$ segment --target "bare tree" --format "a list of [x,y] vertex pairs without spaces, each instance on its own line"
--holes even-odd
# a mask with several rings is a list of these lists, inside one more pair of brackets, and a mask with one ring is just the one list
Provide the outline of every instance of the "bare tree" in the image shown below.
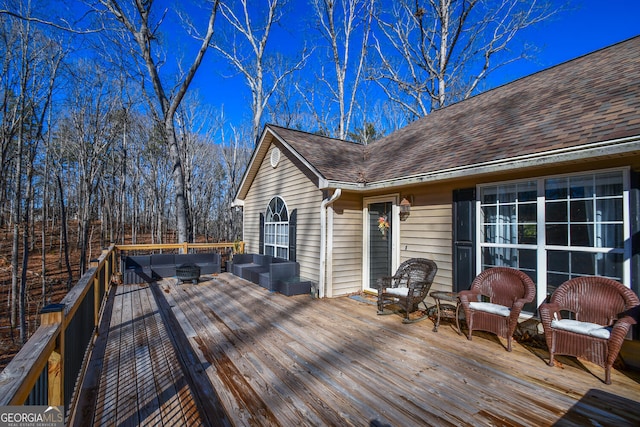
[[243,75],[252,95],[252,103],[251,138],[254,143],[259,135],[262,117],[270,98],[287,76],[303,67],[309,55],[304,48],[299,60],[292,65],[287,65],[285,58],[281,56],[267,54],[267,45],[273,26],[281,19],[283,2],[278,0],[266,0],[267,6],[265,13],[256,12],[257,7],[255,3],[247,0],[236,2],[221,3],[220,9],[221,13],[229,27],[230,31],[222,31],[223,34],[232,34],[227,38],[214,41],[213,47],[227,59],[237,71]]
[[[358,92],[364,79],[365,64],[374,8],[374,0],[313,0],[312,5],[315,12],[320,31],[329,44],[329,62],[333,65],[335,74],[330,76],[323,67],[320,79],[325,85],[325,89],[333,101],[338,104],[337,132],[336,136],[341,139],[345,139],[348,135],[355,110],[360,106]],[[354,66],[350,61],[351,55],[355,53],[356,57]],[[357,43],[356,47],[352,48],[352,43]]]
[[391,8],[377,14],[379,27],[382,37],[376,39],[374,44],[381,63],[372,77],[391,100],[400,104],[413,118],[423,116],[436,109],[471,96],[486,77],[498,68],[529,55],[527,48],[511,50],[514,38],[519,32],[548,18],[558,11],[546,0],[470,0],[466,1],[446,0],[402,0],[392,3]]
[[72,89],[67,104],[67,114],[60,126],[59,140],[65,156],[76,164],[79,172],[79,185],[77,197],[79,208],[79,219],[80,273],[83,274],[87,266],[91,223],[95,210],[96,192],[107,164],[109,150],[119,136],[115,114],[120,107],[119,94],[114,93],[112,82],[107,73],[94,64],[91,68],[85,62],[79,62],[76,67],[73,80],[77,83]]
[[[11,327],[19,326],[21,343],[28,339],[27,322],[27,294],[28,290],[27,275],[29,255],[33,233],[32,214],[34,193],[33,182],[39,145],[43,138],[46,114],[50,107],[57,71],[63,54],[60,46],[45,34],[34,27],[30,22],[16,19],[5,23],[10,36],[3,38],[3,45],[7,50],[9,60],[4,62],[3,75],[7,77],[7,85],[2,87],[3,91],[11,92],[11,95],[4,94],[2,107],[3,125],[2,129],[3,163],[7,158],[4,153],[7,149],[13,154],[11,163],[13,167],[11,195],[11,218],[13,233],[11,258],[12,274],[11,299]],[[26,16],[31,15],[31,4],[24,4],[20,11]],[[22,231],[22,248],[20,244],[20,235]],[[21,248],[23,258],[19,260]]]
[[180,243],[192,240],[188,202],[180,146],[177,139],[174,120],[176,112],[186,93],[198,69],[211,42],[214,32],[214,23],[218,8],[219,0],[212,1],[204,34],[199,48],[191,64],[186,72],[176,78],[175,91],[168,92],[165,87],[165,81],[159,72],[164,59],[153,50],[163,38],[158,32],[167,11],[157,16],[152,8],[154,1],[137,1],[134,7],[129,8],[119,0],[100,0],[100,2],[122,26],[122,30],[130,34],[137,48],[137,52],[132,52],[133,56],[141,55],[157,101],[159,110],[156,115],[162,120],[163,136],[169,148],[169,153],[173,166],[173,172],[178,239]]

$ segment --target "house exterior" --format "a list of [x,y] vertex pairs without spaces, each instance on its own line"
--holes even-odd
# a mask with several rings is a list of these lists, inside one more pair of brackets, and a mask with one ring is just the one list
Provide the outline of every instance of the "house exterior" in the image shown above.
[[[486,92],[434,112],[385,137],[366,146],[271,125],[265,127],[236,196],[235,204],[243,209],[246,252],[271,254],[299,261],[302,275],[318,283],[320,297],[334,297],[362,291],[376,291],[376,278],[393,273],[401,262],[414,256],[434,259],[439,269],[432,290],[467,290],[474,276],[488,267],[501,265],[519,268],[531,276],[537,287],[537,301],[528,308],[531,313],[561,283],[576,275],[603,275],[620,281],[638,293],[640,278],[640,199],[639,194],[640,142],[640,36]],[[401,215],[401,204],[410,208]]]

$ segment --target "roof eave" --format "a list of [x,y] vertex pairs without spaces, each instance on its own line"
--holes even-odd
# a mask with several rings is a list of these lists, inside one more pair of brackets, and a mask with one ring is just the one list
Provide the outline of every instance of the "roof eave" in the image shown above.
[[520,169],[539,167],[562,163],[627,154],[634,152],[640,152],[640,135],[630,137],[542,152],[481,163],[468,165],[426,173],[366,183],[354,183],[335,181],[326,181],[326,188],[340,188],[351,191],[367,191],[392,188],[431,182],[445,181],[498,172],[507,172]]

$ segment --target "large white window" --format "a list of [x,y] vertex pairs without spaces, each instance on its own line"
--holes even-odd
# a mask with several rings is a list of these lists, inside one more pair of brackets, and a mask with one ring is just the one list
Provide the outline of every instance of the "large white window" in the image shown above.
[[279,197],[274,197],[270,202],[266,210],[264,229],[264,254],[269,255],[276,256],[280,258],[288,259],[289,253],[289,217],[287,208],[283,200]]
[[494,266],[509,266],[525,271],[538,285],[538,303],[565,281],[573,277],[584,275],[596,275],[608,277],[625,283],[628,276],[625,272],[625,252],[629,236],[628,213],[626,190],[627,173],[623,170],[617,170],[575,175],[561,176],[483,186],[479,188],[478,213],[480,226],[478,232],[480,267],[484,269]]

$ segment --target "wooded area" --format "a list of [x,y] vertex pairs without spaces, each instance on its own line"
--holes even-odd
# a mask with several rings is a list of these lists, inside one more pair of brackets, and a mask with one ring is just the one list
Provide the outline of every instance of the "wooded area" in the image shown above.
[[[531,54],[522,43],[512,46],[516,33],[557,13],[548,2],[506,0],[496,1],[378,2],[371,0],[310,1],[246,1],[171,2],[4,0],[0,8],[0,74],[0,289],[2,297],[2,329],[11,331],[11,347],[27,340],[29,316],[70,287],[87,268],[88,260],[109,243],[231,241],[241,238],[241,213],[230,206],[262,126],[267,122],[365,143],[439,108],[477,93],[483,80],[497,67]],[[193,89],[196,74],[206,83],[208,76],[239,78],[247,95],[246,110],[231,119],[222,105],[214,105]],[[302,20],[296,12],[306,10]],[[297,43],[286,43],[295,35]]]

